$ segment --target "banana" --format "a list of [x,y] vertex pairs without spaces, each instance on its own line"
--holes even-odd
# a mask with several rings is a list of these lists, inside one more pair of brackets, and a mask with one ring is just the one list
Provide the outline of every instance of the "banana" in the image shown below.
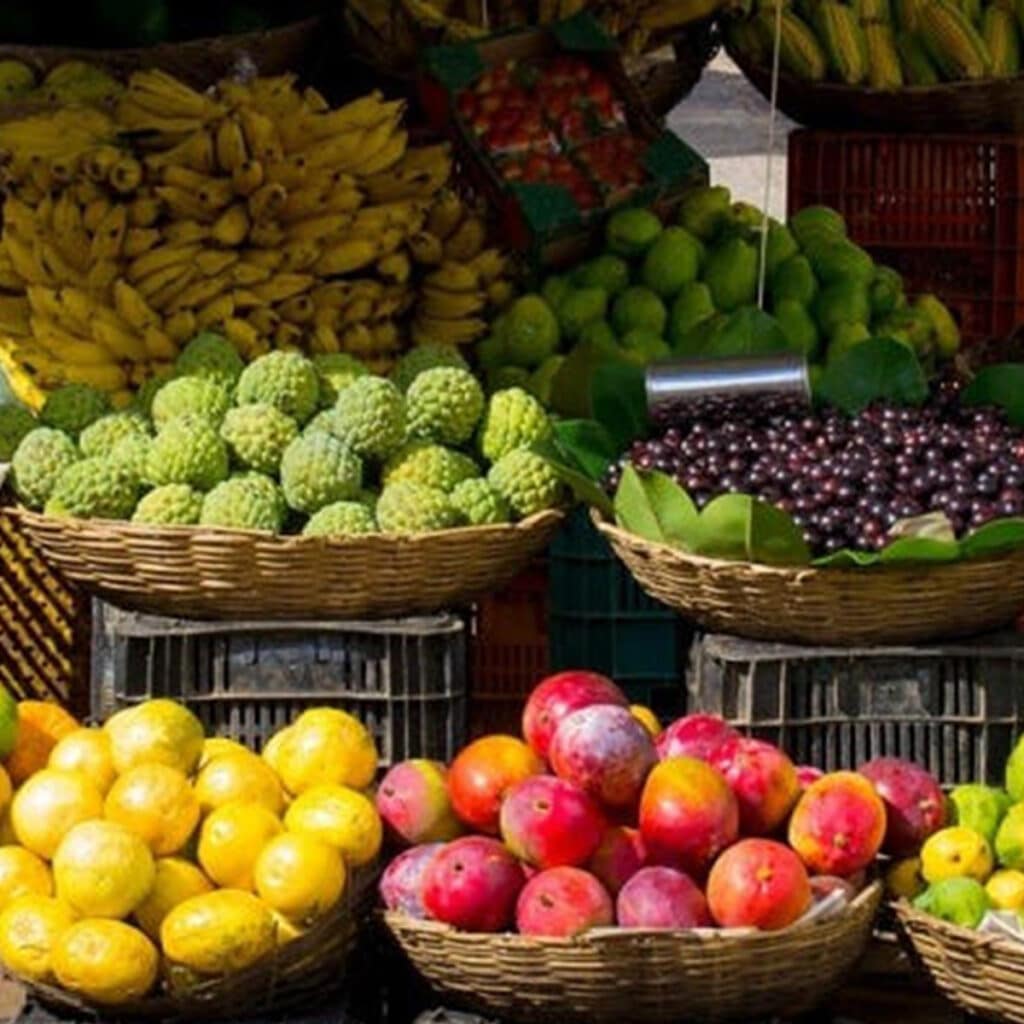
[[358,238],[336,244],[325,250],[315,266],[316,272],[325,276],[344,275],[361,269],[375,262],[381,253],[377,243],[366,238]]
[[489,284],[504,275],[509,270],[507,259],[499,249],[492,248],[481,251],[471,262],[472,268],[479,274],[482,281]]
[[289,240],[295,242],[316,242],[329,239],[337,235],[352,222],[350,214],[329,214],[310,218],[289,224],[285,231]]
[[252,293],[264,301],[272,303],[276,303],[308,291],[315,284],[315,278],[307,274],[285,273],[278,273],[267,281],[251,286]]
[[357,297],[345,305],[340,311],[337,320],[338,326],[345,327],[362,323],[368,320],[375,314],[376,303],[368,297]]
[[105,197],[102,197],[91,201],[84,206],[82,214],[83,225],[91,234],[95,232],[112,207],[110,200]]
[[511,282],[499,279],[491,282],[487,287],[487,293],[490,303],[495,307],[499,309],[503,308],[515,297],[516,291]]
[[331,192],[329,188],[319,184],[300,187],[296,191],[288,192],[279,210],[279,216],[282,223],[288,224],[321,214]]
[[479,290],[483,283],[480,273],[475,267],[453,262],[445,262],[436,270],[427,275],[424,283],[435,288],[452,292],[473,292]]
[[330,326],[323,324],[319,324],[314,327],[310,340],[309,346],[311,355],[322,355],[339,353],[341,349],[340,340],[335,330]]
[[183,310],[164,320],[164,330],[168,337],[176,344],[187,343],[196,333],[196,316],[192,310]]
[[119,365],[109,362],[105,365],[69,365],[59,367],[62,383],[75,383],[84,384],[102,392],[117,392],[125,389],[128,383],[128,379],[124,369]]
[[205,130],[192,133],[186,140],[159,153],[148,155],[145,159],[146,168],[155,173],[168,166],[181,166],[203,174],[212,174],[216,167],[215,144],[211,134]]
[[230,179],[220,178],[204,175],[184,167],[171,165],[163,170],[162,179],[165,186],[175,187],[187,193],[192,193],[202,208],[211,211],[218,211],[229,204],[234,194],[233,184]]
[[364,193],[354,186],[342,183],[337,185],[328,192],[324,198],[319,211],[324,214],[350,214],[358,210],[363,204],[366,197]]
[[208,240],[211,234],[211,226],[188,220],[178,220],[165,225],[162,229],[164,243],[169,247],[184,246]]
[[144,362],[150,357],[140,333],[121,325],[112,317],[97,317],[92,324],[92,334],[94,339],[112,352],[118,359],[136,362]]
[[236,311],[247,311],[261,306],[265,306],[266,302],[250,290],[243,288],[236,288],[230,293],[234,303],[234,307]]
[[445,190],[437,196],[427,215],[426,230],[443,241],[447,240],[458,228],[466,214],[466,208],[460,197],[453,191]]
[[[234,283],[243,287],[247,287],[267,281],[272,275],[276,267],[280,262],[280,257],[276,260],[273,266],[265,265],[253,261],[253,251],[249,250],[245,257],[232,267],[230,272]],[[278,258],[281,254],[275,254]]]
[[81,209],[66,190],[55,203],[53,211],[53,226],[54,240],[66,259],[74,265],[77,270],[86,271],[90,257],[90,240],[83,223]]
[[167,311],[172,314],[184,308],[200,308],[230,289],[231,281],[228,273],[195,281],[179,293],[167,306]]
[[369,327],[364,323],[356,323],[348,326],[341,332],[340,343],[342,351],[357,356],[365,356],[374,354],[375,350],[374,337]]
[[251,310],[248,314],[248,322],[262,335],[266,337],[271,336],[281,322],[281,316],[268,306],[262,306]]
[[487,231],[485,223],[482,218],[475,215],[470,215],[465,218],[457,230],[446,240],[444,248],[445,259],[453,261],[466,262],[473,260],[481,253],[486,242]]
[[70,321],[75,327],[74,333],[85,335],[90,334],[92,321],[96,317],[100,302],[84,290],[72,287],[66,287],[60,290],[59,303],[62,315]]
[[216,101],[191,88],[172,76],[158,69],[148,69],[133,73],[128,80],[128,95],[149,110],[162,117],[175,118],[191,118],[201,121],[208,121],[224,113],[224,108]]
[[149,110],[134,96],[129,92],[122,97],[116,106],[115,117],[121,127],[130,132],[158,133],[173,137],[184,137],[200,130],[205,126],[202,119],[185,116],[172,117],[158,115]]
[[468,292],[458,293],[428,288],[424,288],[421,294],[421,300],[417,308],[417,312],[427,317],[445,320],[458,320],[471,317],[485,309],[487,304],[487,295],[483,292]]
[[245,239],[249,231],[250,225],[249,217],[245,205],[236,202],[221,214],[212,226],[210,235],[213,240],[222,245],[232,247],[240,245]]
[[167,208],[176,219],[194,220],[203,223],[210,222],[216,215],[217,211],[207,206],[190,192],[178,187],[164,185],[154,188],[154,192],[164,203]]
[[273,344],[275,349],[288,351],[299,349],[303,335],[303,330],[299,326],[282,321],[274,331]]
[[72,335],[62,329],[56,324],[36,315],[32,324],[32,336],[36,344],[42,348],[55,359],[69,366],[105,366],[111,364],[115,358],[111,351],[96,341]]
[[385,257],[378,262],[376,268],[379,275],[386,280],[399,284],[403,284],[409,280],[412,269],[411,261],[407,253],[399,251]]
[[261,331],[250,323],[235,317],[231,317],[224,320],[223,328],[226,338],[232,343],[243,358],[254,359],[261,351]]
[[285,321],[301,326],[311,323],[314,317],[316,309],[312,299],[307,293],[290,297],[279,304],[277,310]]
[[136,282],[136,287],[152,308],[160,312],[164,311],[169,303],[200,276],[197,268],[188,263],[173,265],[158,271]]
[[440,342],[458,345],[472,342],[483,336],[488,331],[488,321],[478,318],[470,318],[455,320],[440,319],[419,315],[412,323],[412,339],[415,345],[430,342]]
[[102,259],[94,264],[90,268],[86,277],[86,284],[89,290],[96,294],[105,294],[120,274],[121,266],[117,261],[109,259]]
[[255,247],[273,249],[284,244],[286,240],[284,229],[274,222],[266,224],[254,224],[250,230],[249,240]]
[[310,269],[316,264],[322,254],[323,248],[320,244],[314,241],[292,241],[282,247],[280,266],[283,270],[294,271],[301,271]]
[[302,187],[306,182],[309,169],[308,161],[304,153],[294,153],[283,159],[264,166],[265,181],[279,184],[290,191]]
[[131,261],[126,270],[126,278],[131,284],[136,284],[156,273],[172,267],[189,266],[202,249],[198,243],[179,245],[165,245],[152,250]]
[[282,144],[274,123],[270,118],[249,107],[244,107],[239,112],[244,140],[250,156],[267,164],[281,160],[284,154]]
[[143,182],[143,169],[140,162],[129,156],[124,156],[116,162],[110,170],[109,182],[112,188],[119,194],[125,195],[135,192]]
[[12,265],[19,277],[28,283],[53,287],[57,283],[51,273],[42,263],[38,251],[31,241],[24,241],[12,232],[6,232],[3,238],[4,247]]
[[82,162],[83,171],[89,180],[98,184],[106,184],[109,180],[110,173],[113,167],[122,156],[122,151],[112,145],[103,145],[90,150],[83,155]]
[[159,326],[160,318],[146,302],[142,295],[125,280],[120,279],[114,282],[113,295],[116,311],[123,321],[133,330],[142,331],[151,326]]
[[388,318],[401,315],[408,311],[414,303],[416,298],[415,293],[405,286],[393,286],[386,290],[380,299],[375,303],[372,315],[374,319]]
[[199,329],[203,330],[221,324],[227,319],[233,316],[235,309],[234,300],[231,294],[224,294],[210,301],[196,312],[196,322]]
[[249,160],[249,155],[241,125],[236,115],[223,118],[217,129],[216,140],[216,152],[217,162],[221,170],[232,175]]
[[415,261],[420,265],[433,266],[440,264],[443,259],[443,245],[440,239],[428,231],[421,231],[412,235],[408,240],[409,248]]
[[357,174],[365,176],[377,175],[391,167],[400,160],[407,150],[409,135],[404,131],[399,131],[392,134],[384,145],[368,156],[359,160],[353,168]]
[[128,204],[128,222],[132,227],[141,228],[149,228],[154,226],[159,219],[162,211],[162,205],[158,199],[147,196],[138,196]]
[[232,184],[236,193],[240,196],[247,197],[251,195],[264,184],[266,178],[264,164],[258,160],[247,160],[235,167],[232,173]]
[[204,276],[211,277],[223,273],[240,260],[240,254],[236,251],[214,250],[210,249],[198,254],[195,260],[196,265]]
[[30,318],[30,307],[28,299],[22,296],[0,296],[0,331],[10,334],[21,336],[29,335],[31,329]]
[[143,254],[156,246],[162,240],[159,230],[152,228],[129,228],[126,232],[122,249],[123,256],[128,259],[132,259]]
[[275,184],[266,184],[255,191],[248,199],[248,212],[253,222],[258,225],[264,225],[278,216],[282,209],[287,198],[287,192],[282,185]]
[[148,327],[143,334],[143,343],[147,352],[152,360],[162,360],[171,361],[177,358],[180,352],[177,342],[169,334],[157,327]]

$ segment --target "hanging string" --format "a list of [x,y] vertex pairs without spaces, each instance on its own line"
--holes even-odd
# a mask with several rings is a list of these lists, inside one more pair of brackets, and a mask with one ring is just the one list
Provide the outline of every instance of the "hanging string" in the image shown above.
[[763,200],[763,213],[761,230],[758,290],[758,306],[763,312],[767,272],[766,261],[770,217],[769,212],[772,196],[772,178],[775,138],[778,87],[779,83],[782,13],[782,0],[775,0],[774,36],[768,131],[768,148],[765,164],[765,180]]

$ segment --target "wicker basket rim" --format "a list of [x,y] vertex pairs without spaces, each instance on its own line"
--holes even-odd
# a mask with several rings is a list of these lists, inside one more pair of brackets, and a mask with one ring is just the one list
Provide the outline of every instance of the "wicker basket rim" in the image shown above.
[[955,938],[959,942],[965,941],[978,948],[988,948],[997,947],[1001,950],[1020,957],[1024,965],[1024,943],[1018,942],[1008,937],[993,933],[980,933],[974,929],[952,923],[920,910],[903,898],[894,904],[897,914],[902,922],[910,921],[931,931],[951,939]]
[[[612,928],[594,929],[574,938],[559,938],[524,936],[516,933],[476,934],[473,938],[491,946],[498,946],[508,950],[527,950],[541,947],[567,949],[599,946],[620,937],[632,939],[668,940],[680,945],[703,947],[723,943],[753,946],[778,941],[795,932],[835,923],[874,901],[881,894],[882,884],[876,880],[866,887],[841,912],[832,916],[799,921],[783,930],[763,931],[755,929],[674,929]],[[383,918],[389,929],[398,924],[406,931],[417,931],[440,938],[466,934],[448,924],[415,918],[397,911],[383,912]]]
[[797,580],[804,581],[823,575],[831,579],[862,579],[867,575],[897,577],[911,571],[916,575],[940,575],[951,567],[963,565],[998,565],[1008,553],[1024,551],[1024,545],[1018,545],[992,555],[958,559],[950,562],[904,562],[851,567],[827,566],[775,566],[768,564],[706,557],[692,554],[660,542],[651,541],[625,530],[604,518],[598,510],[591,509],[591,518],[596,528],[605,535],[622,543],[639,543],[648,547],[661,559],[689,564],[713,570],[745,571],[765,576],[771,575],[780,580]]

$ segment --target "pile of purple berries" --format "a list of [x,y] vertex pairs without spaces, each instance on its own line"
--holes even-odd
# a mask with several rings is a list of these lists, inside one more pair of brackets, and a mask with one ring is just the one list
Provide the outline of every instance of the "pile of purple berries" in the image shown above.
[[994,519],[1024,515],[1024,431],[1010,426],[1001,410],[987,407],[965,408],[958,403],[959,384],[949,379],[938,385],[926,406],[913,408],[877,404],[852,417],[828,408],[817,413],[765,416],[747,412],[719,422],[698,420],[670,427],[658,436],[635,442],[608,474],[605,482],[611,494],[617,488],[623,466],[630,463],[640,471],[659,470],[673,477],[701,507],[723,493],[754,495],[788,512],[803,531],[807,543],[817,556],[848,548],[875,551],[889,543],[888,532],[897,521],[931,512],[945,512],[959,536]]

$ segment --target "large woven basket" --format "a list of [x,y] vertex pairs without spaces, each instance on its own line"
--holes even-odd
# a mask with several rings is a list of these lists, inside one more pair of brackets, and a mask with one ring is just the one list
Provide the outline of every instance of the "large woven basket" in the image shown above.
[[205,619],[360,619],[405,616],[459,607],[504,584],[545,547],[564,517],[560,511],[546,511],[515,524],[455,529],[410,536],[374,534],[350,538],[280,537],[249,531],[177,527],[156,528],[121,522],[54,518],[11,507],[3,512],[17,519],[40,552],[83,590],[127,609],[163,615]]
[[948,563],[889,565],[851,569],[772,566],[694,556],[664,544],[652,543],[594,516],[595,523],[645,592],[709,630],[752,638],[813,645],[899,644],[975,634],[1003,627],[1014,621],[1024,604],[1024,546],[992,557]]
[[[976,134],[1021,133],[1024,129],[1024,78],[946,83],[938,86],[916,86],[888,92],[833,83],[810,83],[784,73],[780,76],[777,100],[779,109],[792,120],[804,126],[832,131],[932,132]],[[750,57],[733,46],[727,46],[729,54],[750,81],[767,100],[771,98],[771,70],[753,62]]]
[[983,933],[951,924],[915,909],[905,901],[896,905],[897,916],[917,967],[925,972],[944,995],[967,1013],[989,1019],[1024,1024],[1024,946],[1014,940]]
[[416,969],[440,992],[487,1014],[531,1024],[648,1024],[693,1021],[705,1024],[756,1017],[790,1016],[813,1008],[838,987],[866,948],[882,890],[876,882],[839,915],[777,932],[703,933],[605,929],[570,940],[540,940],[511,934],[483,935],[458,932],[447,926],[388,912],[384,917],[389,930]]
[[338,905],[301,936],[243,970],[194,984],[177,994],[163,994],[112,1008],[101,1007],[59,987],[23,981],[30,994],[43,1004],[75,1020],[89,1020],[101,1017],[113,1020],[142,1020],[158,1022],[189,1022],[273,1018],[317,1003],[343,990],[350,982],[349,963],[373,918],[378,870],[366,868],[352,874],[346,892]]

